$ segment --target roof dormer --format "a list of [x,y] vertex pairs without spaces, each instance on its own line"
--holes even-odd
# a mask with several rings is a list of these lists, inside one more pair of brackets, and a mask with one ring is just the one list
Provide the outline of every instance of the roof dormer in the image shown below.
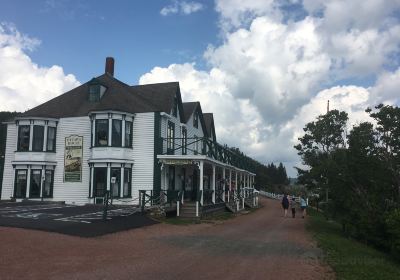
[[97,78],[93,78],[88,84],[89,90],[88,94],[88,98],[89,102],[98,102],[103,96],[107,88],[100,83]]

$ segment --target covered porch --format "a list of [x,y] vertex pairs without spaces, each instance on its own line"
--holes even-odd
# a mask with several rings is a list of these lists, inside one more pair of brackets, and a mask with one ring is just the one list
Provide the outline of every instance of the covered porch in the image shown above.
[[255,174],[251,172],[214,159],[204,155],[158,155],[157,157],[161,165],[161,190],[166,193],[176,193],[179,198],[176,202],[177,217],[189,213],[196,217],[227,207],[236,212],[244,208],[246,200],[251,197],[254,190],[254,182]]

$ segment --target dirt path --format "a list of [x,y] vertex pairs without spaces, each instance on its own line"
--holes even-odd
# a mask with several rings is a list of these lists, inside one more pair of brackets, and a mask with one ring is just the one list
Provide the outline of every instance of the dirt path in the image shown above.
[[162,224],[89,239],[44,232],[11,228],[0,228],[0,279],[250,279],[332,279],[332,274],[328,267],[321,265],[319,259],[320,251],[316,249],[304,228],[304,219],[283,218],[278,201],[262,200],[263,208],[253,213],[240,216],[220,224],[204,224],[185,226],[177,226]]

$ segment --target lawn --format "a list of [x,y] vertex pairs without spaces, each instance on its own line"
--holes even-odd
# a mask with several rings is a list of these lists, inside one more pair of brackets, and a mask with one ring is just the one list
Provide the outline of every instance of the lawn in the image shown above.
[[313,235],[317,242],[319,247],[324,251],[326,261],[334,270],[338,279],[344,279],[348,280],[359,279],[365,280],[374,279],[400,279],[400,264],[391,260],[390,256],[373,248],[352,239],[347,238],[341,234],[341,226],[337,223],[333,221],[327,221],[322,214],[310,208],[307,228]]

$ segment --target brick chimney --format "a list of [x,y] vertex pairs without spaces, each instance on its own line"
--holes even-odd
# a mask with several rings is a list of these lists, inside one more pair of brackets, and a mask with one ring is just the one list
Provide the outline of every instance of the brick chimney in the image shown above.
[[114,76],[114,58],[112,57],[107,57],[106,60],[105,69],[105,73],[107,73],[112,76]]

